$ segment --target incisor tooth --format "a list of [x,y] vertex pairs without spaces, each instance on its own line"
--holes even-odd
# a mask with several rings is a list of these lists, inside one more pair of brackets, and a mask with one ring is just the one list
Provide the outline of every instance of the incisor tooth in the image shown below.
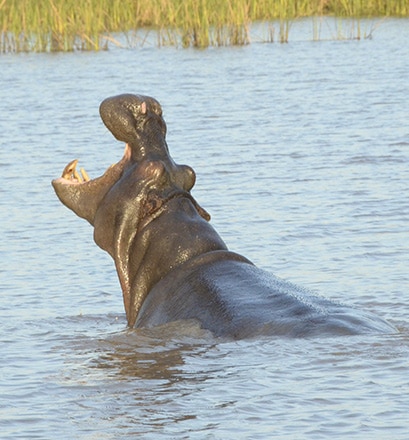
[[77,180],[78,182],[82,183],[83,181],[82,177],[80,175],[76,169],[75,167],[73,171],[73,175]]
[[90,178],[84,168],[81,168],[80,171],[82,176],[85,182],[86,181],[90,181]]

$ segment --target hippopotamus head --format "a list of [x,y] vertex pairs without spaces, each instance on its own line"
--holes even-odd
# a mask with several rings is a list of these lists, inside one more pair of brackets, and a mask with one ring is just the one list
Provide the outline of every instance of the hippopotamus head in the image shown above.
[[[130,182],[129,173],[133,175],[133,186],[127,189],[127,195],[139,193],[140,187],[146,189],[162,184],[164,190],[173,193],[180,191],[189,193],[195,182],[195,174],[192,168],[188,166],[175,164],[170,156],[165,138],[166,134],[166,125],[162,115],[162,110],[160,105],[154,98],[138,95],[125,94],[105,99],[100,106],[100,114],[104,123],[117,139],[126,143],[125,150],[123,157],[117,164],[111,166],[101,177],[91,180],[83,168],[78,172],[76,168],[78,160],[71,161],[63,171],[61,178],[53,180],[52,184],[61,202],[71,209],[79,216],[86,219],[93,225],[102,201],[109,191],[117,184],[124,181]],[[151,197],[154,192],[148,191]],[[138,181],[138,189],[134,185]],[[208,215],[203,211],[204,217]]]
[[[121,160],[107,169],[101,177],[91,180],[83,169],[77,171],[77,160],[70,162],[64,169],[61,177],[51,181],[56,193],[63,204],[94,226],[94,238],[97,244],[114,258],[124,297],[125,308],[129,325],[133,326],[140,306],[152,285],[172,268],[184,262],[193,255],[212,249],[225,249],[224,243],[208,223],[210,215],[199,206],[190,193],[195,181],[195,173],[190,166],[176,164],[170,156],[166,140],[166,126],[160,105],[154,98],[138,95],[125,94],[105,99],[100,106],[100,115],[105,125],[119,141],[126,142],[125,151]],[[192,247],[191,236],[198,224],[209,233],[201,234]],[[172,228],[179,231],[184,228],[182,234],[172,234]]]

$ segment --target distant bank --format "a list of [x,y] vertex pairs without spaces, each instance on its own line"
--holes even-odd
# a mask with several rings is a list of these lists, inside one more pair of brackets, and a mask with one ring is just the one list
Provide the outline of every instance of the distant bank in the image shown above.
[[409,0],[151,0],[89,0],[82,2],[75,0],[0,0],[0,53],[29,51],[30,52],[88,50],[100,50],[108,48],[108,44],[119,44],[116,34],[132,34],[141,29],[157,31],[157,45],[177,45],[185,47],[201,47],[231,45],[241,45],[250,43],[249,27],[251,23],[259,21],[276,21],[278,30],[271,33],[269,41],[287,42],[290,25],[294,20],[305,17],[320,17],[327,16],[348,17],[356,19],[371,17],[409,17]]

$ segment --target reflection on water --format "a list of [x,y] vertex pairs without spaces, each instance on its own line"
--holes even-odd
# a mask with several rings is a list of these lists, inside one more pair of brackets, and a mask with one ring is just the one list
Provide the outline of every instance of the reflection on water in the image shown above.
[[[246,47],[212,49],[203,51],[147,48],[131,51],[117,49],[106,53],[8,55],[0,57],[2,100],[0,167],[1,277],[1,342],[0,427],[3,438],[154,439],[299,438],[406,439],[408,430],[407,365],[409,347],[408,304],[408,230],[409,134],[407,120],[409,53],[407,20],[386,21],[368,41],[330,41],[314,43],[298,37],[288,45],[254,44]],[[214,339],[193,322],[179,323],[148,331],[126,329],[120,289],[111,259],[93,244],[91,227],[60,205],[49,183],[75,157],[95,177],[121,156],[123,147],[102,127],[97,108],[104,97],[123,92],[146,93],[162,102],[169,130],[168,142],[176,162],[189,164],[198,172],[194,196],[212,215],[212,222],[232,250],[244,254],[260,266],[333,299],[371,311],[398,326],[399,335],[295,340],[264,338],[235,342]]]
[[[125,332],[113,335],[107,340],[99,341],[105,354],[97,358],[95,367],[115,371],[118,377],[147,379],[168,380],[172,381],[172,377],[182,373],[180,367],[184,365],[183,356],[191,354],[199,354],[216,343],[210,333],[200,328],[199,322],[180,321],[152,329],[129,329]],[[111,351],[106,351],[107,345],[111,347]],[[86,347],[89,349],[89,342]]]

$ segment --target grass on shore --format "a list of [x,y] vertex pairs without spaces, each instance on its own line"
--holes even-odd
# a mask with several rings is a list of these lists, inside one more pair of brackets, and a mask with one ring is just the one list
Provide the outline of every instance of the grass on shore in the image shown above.
[[150,28],[158,31],[158,45],[167,44],[200,47],[227,45],[240,45],[249,43],[249,24],[254,21],[279,21],[278,41],[287,42],[291,22],[298,18],[330,15],[350,18],[389,16],[409,17],[409,0],[148,0],[85,0],[81,2],[77,0],[0,0],[0,52],[96,50],[106,49],[110,41],[114,41],[113,34],[130,32],[143,28]]

